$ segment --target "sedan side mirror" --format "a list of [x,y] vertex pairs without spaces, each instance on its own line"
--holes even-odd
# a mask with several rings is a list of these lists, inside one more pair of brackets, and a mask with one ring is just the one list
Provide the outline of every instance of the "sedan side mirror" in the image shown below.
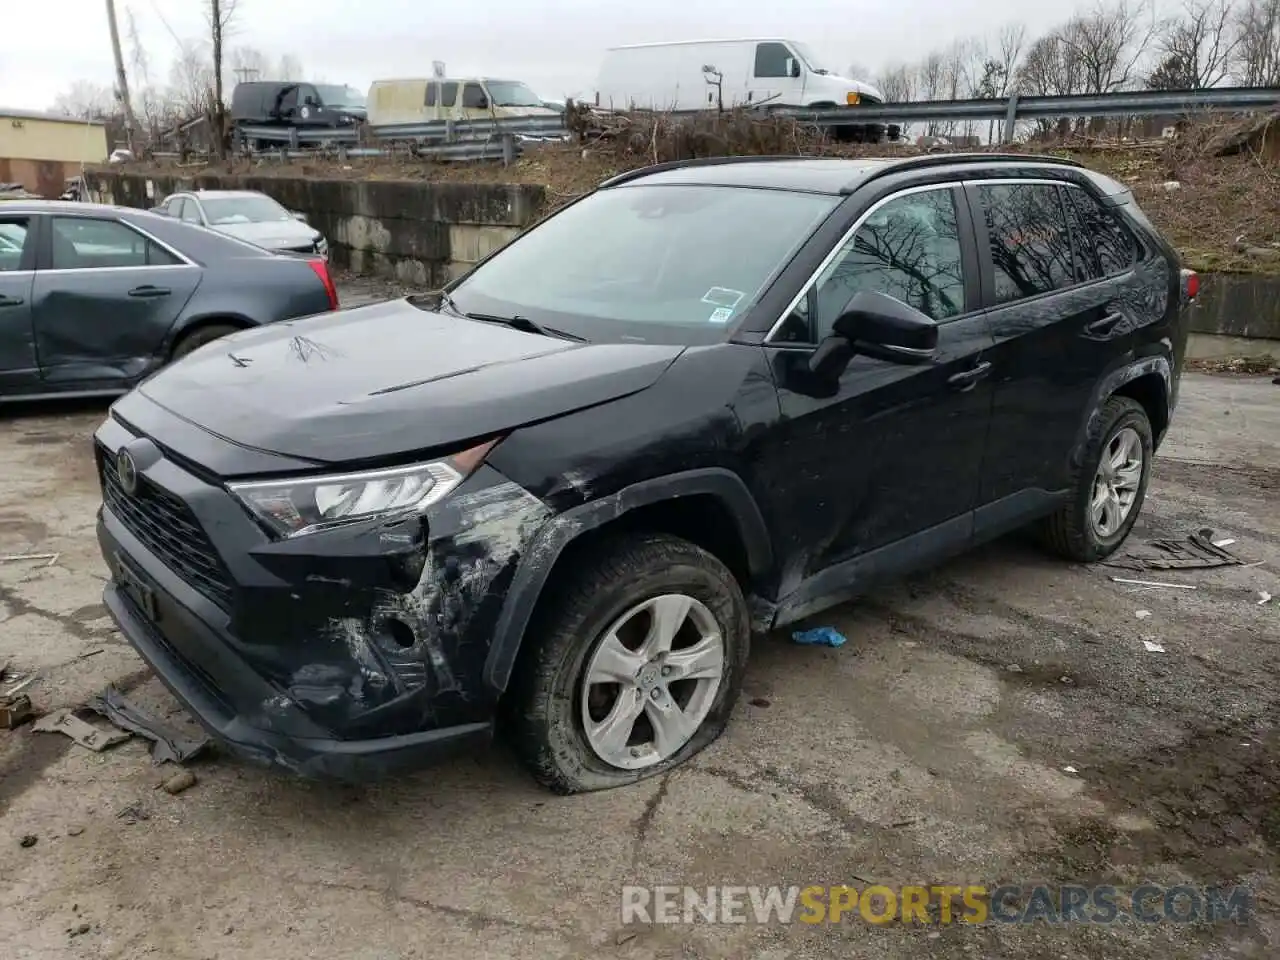
[[918,364],[928,362],[936,355],[938,334],[937,324],[924,313],[884,293],[872,291],[862,291],[853,296],[833,325],[833,334],[821,343],[811,357],[809,365],[811,372],[825,376],[837,375],[857,353],[900,364]]

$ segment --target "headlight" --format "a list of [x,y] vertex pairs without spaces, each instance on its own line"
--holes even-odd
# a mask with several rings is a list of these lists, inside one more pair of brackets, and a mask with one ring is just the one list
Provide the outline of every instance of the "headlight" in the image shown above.
[[322,237],[318,237],[314,242],[315,251],[320,254],[327,255],[328,249],[327,241]]
[[478,467],[496,443],[495,439],[438,461],[401,467],[346,474],[229,484],[229,490],[275,533],[284,538],[291,538],[375,517],[390,517],[422,511],[446,497]]

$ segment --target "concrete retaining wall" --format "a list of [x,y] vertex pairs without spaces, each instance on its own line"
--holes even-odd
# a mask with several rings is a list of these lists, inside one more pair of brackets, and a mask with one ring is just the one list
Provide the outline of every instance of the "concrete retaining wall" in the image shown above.
[[[1227,337],[1280,341],[1280,278],[1271,276],[1238,274],[1211,274],[1202,276],[1202,284],[1197,304],[1192,310],[1191,329],[1195,333]],[[1274,344],[1274,351],[1280,356],[1280,342]]]
[[94,199],[134,207],[152,207],[170,193],[195,189],[245,189],[261,191],[302,214],[330,240],[332,262],[355,272],[390,277],[408,285],[437,288],[535,221],[546,194],[542,186],[408,181],[320,180],[204,174],[195,177],[151,176],[113,171],[86,175]]
[[[537,218],[547,195],[542,186],[408,181],[318,180],[203,174],[196,177],[154,176],[114,172],[88,174],[89,185],[104,201],[149,208],[170,192],[189,189],[255,189],[272,196],[291,209],[301,212],[330,239],[334,263],[360,273],[391,277],[410,286],[438,287],[514,237]],[[1192,329],[1195,334],[1260,341],[1259,350],[1280,355],[1280,277],[1219,274],[1203,276],[1199,302],[1192,312]]]

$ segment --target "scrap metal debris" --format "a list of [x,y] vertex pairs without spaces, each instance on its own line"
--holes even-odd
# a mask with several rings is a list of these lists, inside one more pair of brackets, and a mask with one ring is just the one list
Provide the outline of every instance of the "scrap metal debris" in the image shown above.
[[1102,562],[1104,566],[1134,570],[1201,569],[1232,565],[1240,565],[1245,562],[1225,548],[1234,540],[1226,539],[1215,541],[1213,529],[1203,528],[1183,540],[1159,539],[1148,541],[1149,551],[1132,551]]
[[168,761],[182,763],[202,752],[209,744],[209,738],[202,736],[197,738],[187,737],[164,722],[152,716],[133,703],[113,687],[109,685],[100,693],[91,698],[85,706],[106,718],[116,726],[140,735],[153,742],[152,755],[153,764],[158,765]]
[[24,849],[33,847],[38,841],[38,836],[29,834],[23,836],[20,841],[20,847],[24,848]]
[[39,732],[63,733],[79,744],[97,753],[131,738],[132,733],[121,730],[103,730],[78,718],[69,710],[61,710],[37,720],[32,729]]
[[1152,587],[1164,587],[1193,590],[1197,589],[1194,585],[1182,584],[1167,582],[1111,577],[1112,582]]
[[846,638],[832,627],[819,627],[808,630],[794,632],[792,638],[795,643],[803,645],[817,645],[838,648],[847,642]]
[[25,695],[0,698],[0,729],[14,729],[32,716],[32,705],[30,699]]

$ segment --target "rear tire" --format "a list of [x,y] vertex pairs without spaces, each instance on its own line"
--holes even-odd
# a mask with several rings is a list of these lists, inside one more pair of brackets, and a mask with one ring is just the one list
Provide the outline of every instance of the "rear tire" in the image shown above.
[[206,344],[229,334],[236,332],[241,328],[227,324],[213,324],[198,328],[183,335],[174,346],[171,356],[171,362],[179,360]]
[[[673,536],[638,535],[608,543],[565,573],[531,627],[511,685],[512,743],[538,782],[563,795],[627,785],[672,770],[709,745],[723,732],[741,687],[749,650],[749,617],[741,589],[729,569],[711,553]],[[620,682],[600,681],[600,675],[623,677]]]
[[[1080,465],[1074,470],[1070,501],[1042,523],[1040,530],[1041,540],[1050,551],[1066,559],[1089,563],[1104,559],[1114,553],[1127,538],[1141,511],[1150,477],[1154,448],[1152,429],[1144,408],[1132,398],[1113,396],[1106,401],[1091,425]],[[1141,462],[1135,463],[1140,452]]]

